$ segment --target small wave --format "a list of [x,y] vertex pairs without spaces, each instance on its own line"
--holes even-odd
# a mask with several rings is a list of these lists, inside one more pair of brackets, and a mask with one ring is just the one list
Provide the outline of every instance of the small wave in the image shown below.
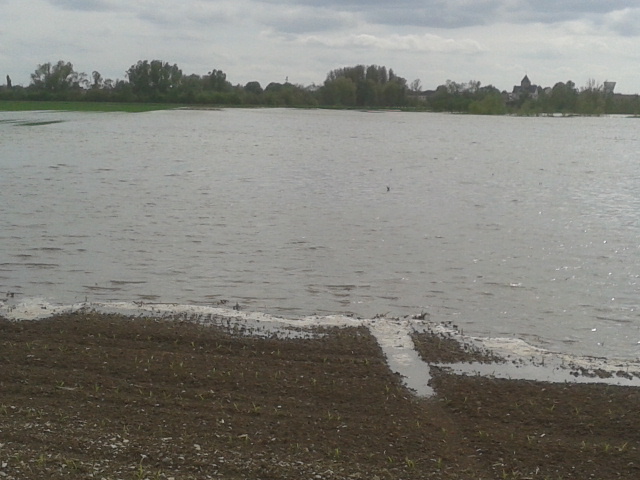
[[596,319],[601,321],[610,322],[618,324],[620,323],[624,323],[628,324],[633,322],[629,319],[618,318],[602,316],[596,316]]
[[16,266],[29,268],[48,269],[52,269],[60,267],[58,264],[38,263],[30,262],[22,263],[8,262],[0,263],[0,267],[16,267]]
[[84,285],[83,288],[90,291],[119,291],[122,289],[118,287],[108,287],[95,285],[91,286],[87,285]]
[[325,286],[329,289],[336,290],[353,290],[357,288],[357,286],[352,284],[343,284],[345,285],[338,284],[330,285],[332,284]]

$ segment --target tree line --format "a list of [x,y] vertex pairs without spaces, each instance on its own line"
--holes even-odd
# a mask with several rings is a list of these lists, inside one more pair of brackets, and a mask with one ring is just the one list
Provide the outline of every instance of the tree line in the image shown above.
[[60,60],[56,64],[48,63],[38,65],[27,87],[14,87],[7,76],[7,85],[0,88],[0,99],[25,100],[51,100],[125,102],[164,102],[184,104],[219,105],[311,106],[370,107],[396,107],[408,105],[406,80],[398,76],[390,69],[373,65],[342,68],[330,71],[323,85],[302,86],[297,84],[272,82],[263,88],[259,81],[251,81],[243,85],[232,85],[223,71],[214,68],[205,75],[185,75],[177,65],[159,60],[140,60],[125,72],[126,80],[104,79],[99,72],[93,71],[90,76],[76,71],[71,63]]
[[533,93],[525,92],[515,96],[492,86],[482,86],[479,81],[460,83],[449,80],[432,91],[423,91],[419,78],[408,84],[406,79],[396,74],[391,68],[375,65],[359,65],[335,69],[329,72],[321,85],[302,86],[297,84],[272,82],[264,87],[257,81],[251,81],[243,85],[233,85],[222,70],[213,69],[205,75],[185,74],[177,65],[159,60],[140,60],[126,71],[124,80],[105,79],[97,70],[90,75],[76,71],[71,63],[61,60],[56,63],[45,63],[36,67],[28,86],[14,86],[7,75],[5,85],[0,86],[0,100],[38,100],[116,102],[156,102],[199,105],[296,106],[358,108],[411,108],[435,111],[483,114],[518,114],[529,115],[552,114],[610,114],[617,113],[640,114],[640,100],[637,95],[615,95],[592,80],[580,89],[571,81],[557,83],[551,88],[539,88]]
[[543,115],[558,114],[569,115],[573,114],[580,115],[624,114],[640,115],[640,95],[631,95],[615,94],[591,78],[584,87],[578,88],[573,81],[558,82],[552,87],[544,88],[538,87],[531,91],[507,93],[491,86],[481,87],[480,82],[456,83],[449,80],[428,95],[427,103],[431,109],[436,111],[465,112],[477,114],[494,114]]

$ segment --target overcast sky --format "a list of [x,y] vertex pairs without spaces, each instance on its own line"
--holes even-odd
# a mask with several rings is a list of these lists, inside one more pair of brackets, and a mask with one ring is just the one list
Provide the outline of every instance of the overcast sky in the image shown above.
[[534,84],[552,87],[556,82],[571,80],[581,87],[590,79],[617,81],[616,93],[640,93],[640,0],[209,0],[0,0],[0,85],[9,74],[14,84],[28,85],[31,74],[39,64],[61,60],[70,61],[78,72],[99,71],[104,78],[125,79],[125,71],[139,60],[157,59],[177,64],[185,74],[205,74],[214,69],[223,70],[234,85],[256,80],[263,84],[286,81],[304,85],[321,84],[331,69],[360,64],[384,65],[409,81],[420,79],[424,89],[434,89],[448,79],[458,82],[473,80],[509,91],[526,73]]

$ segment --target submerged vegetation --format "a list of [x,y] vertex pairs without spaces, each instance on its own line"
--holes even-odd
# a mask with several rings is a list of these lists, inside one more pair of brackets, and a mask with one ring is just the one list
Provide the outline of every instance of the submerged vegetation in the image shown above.
[[33,100],[9,100],[5,101],[0,101],[0,111],[22,111],[45,110],[70,111],[118,112],[129,112],[134,113],[175,108],[176,104],[156,103],[96,102],[84,101],[55,101]]
[[529,85],[514,88],[513,92],[500,91],[492,85],[484,86],[478,81],[459,83],[449,80],[434,90],[423,90],[419,78],[410,83],[390,68],[374,65],[359,65],[331,70],[322,84],[305,86],[298,84],[271,82],[265,88],[257,81],[251,81],[243,85],[233,85],[222,70],[213,69],[205,75],[191,74],[186,76],[177,65],[159,60],[140,60],[125,72],[126,80],[105,79],[97,70],[90,75],[76,71],[71,63],[61,60],[56,63],[38,65],[28,86],[14,86],[7,74],[5,85],[0,85],[0,110],[58,110],[125,111],[137,112],[185,106],[281,106],[343,108],[393,108],[495,115],[509,114],[530,115],[560,114],[565,115],[640,114],[640,96],[615,94],[612,88],[590,79],[583,88],[577,88],[573,81],[559,82],[552,87],[543,88]]

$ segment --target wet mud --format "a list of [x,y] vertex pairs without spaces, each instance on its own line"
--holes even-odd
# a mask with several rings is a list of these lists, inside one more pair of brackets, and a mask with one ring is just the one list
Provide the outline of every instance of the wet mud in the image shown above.
[[205,325],[182,319],[136,318],[77,311],[37,321],[0,321],[0,474],[4,478],[242,479],[398,479],[402,478],[487,479],[639,478],[640,390],[634,387],[593,384],[564,384],[454,374],[438,364],[458,362],[495,362],[494,357],[428,331],[412,337],[419,352],[430,366],[432,397],[420,397],[406,387],[402,377],[390,369],[382,348],[368,327],[315,328],[310,336],[284,338],[273,335],[247,335],[215,322]]

